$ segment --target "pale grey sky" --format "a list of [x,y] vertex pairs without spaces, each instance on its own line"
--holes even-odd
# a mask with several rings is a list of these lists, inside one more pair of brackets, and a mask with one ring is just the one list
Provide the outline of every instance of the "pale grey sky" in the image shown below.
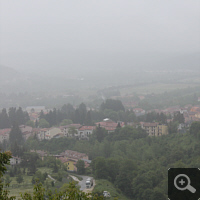
[[31,69],[35,68],[39,69],[56,68],[70,68],[75,67],[79,68],[112,67],[126,65],[137,68],[144,63],[146,66],[145,58],[157,55],[167,55],[171,56],[191,54],[200,52],[200,0],[194,0],[99,0],[97,1],[89,0],[6,0],[0,0],[0,64],[17,69]]

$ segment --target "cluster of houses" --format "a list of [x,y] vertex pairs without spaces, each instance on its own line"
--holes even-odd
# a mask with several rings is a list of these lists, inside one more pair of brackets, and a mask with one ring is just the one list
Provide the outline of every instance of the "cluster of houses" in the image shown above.
[[40,141],[45,139],[48,140],[53,138],[68,137],[75,137],[81,139],[89,139],[89,135],[91,135],[96,128],[98,126],[99,126],[106,129],[109,132],[107,133],[114,132],[118,125],[119,123],[122,128],[124,126],[124,122],[120,122],[116,123],[111,120],[107,118],[100,122],[95,123],[96,126],[86,126],[79,124],[72,124],[64,126],[59,127],[45,128],[41,129],[36,132],[37,137]]
[[[114,132],[118,125],[119,126],[124,127],[126,123],[118,121],[117,123],[107,118],[100,122],[95,123],[95,126],[87,126],[79,124],[72,124],[64,126],[47,128],[33,128],[29,126],[24,125],[20,125],[19,127],[22,133],[24,140],[27,140],[31,136],[36,136],[40,140],[49,140],[53,138],[68,137],[75,137],[79,139],[89,139],[89,137],[98,126],[105,128],[109,133]],[[175,112],[179,112],[184,115],[185,123],[183,124],[179,124],[178,129],[180,132],[185,127],[190,125],[194,121],[200,121],[200,106],[185,105],[185,107],[175,106],[162,110],[155,109],[154,111],[159,113],[163,113],[167,115],[170,114],[173,116]],[[162,124],[162,125],[155,122],[154,123],[140,122],[140,126],[147,132],[149,136],[157,136],[169,134],[168,133],[167,125]],[[9,140],[9,134],[12,129],[8,128],[6,129],[0,129],[0,143],[3,143],[4,140],[7,141]],[[134,111],[138,117],[146,113],[143,109],[139,108],[135,108]],[[27,108],[28,111],[31,110],[31,113],[34,114],[37,108]],[[38,108],[37,112],[42,109],[43,107]],[[167,121],[170,122],[170,120]]]
[[[97,126],[86,126],[79,124],[72,124],[64,126],[47,128],[33,128],[29,126],[24,125],[20,125],[19,127],[22,133],[22,135],[25,141],[31,136],[36,136],[40,141],[45,140],[49,140],[54,138],[67,137],[75,137],[79,139],[89,139],[89,135],[91,135],[98,125],[104,128],[109,132],[107,133],[114,132],[118,125],[119,125],[119,123],[122,128],[124,126],[124,122],[119,122],[117,123],[107,118],[102,121],[103,122],[97,122],[95,125]],[[9,139],[9,135],[11,130],[10,128],[8,129],[0,129],[0,141],[2,144],[4,140],[8,141]]]
[[[20,125],[19,127],[22,133],[23,138],[25,141],[33,134],[33,130],[34,130],[32,127],[24,125]],[[0,129],[0,143],[3,143],[4,140],[7,141],[9,140],[9,136],[11,131],[11,128],[8,128],[4,129]]]
[[49,155],[47,152],[39,150],[31,150],[31,152],[36,152],[43,161],[45,157],[50,156],[54,157],[59,160],[65,165],[67,170],[73,172],[77,172],[77,168],[76,165],[79,160],[80,160],[84,161],[85,165],[85,168],[88,168],[90,166],[91,160],[88,159],[88,155],[84,153],[76,152],[78,151],[67,150],[57,155]]
[[[92,161],[88,159],[88,155],[87,154],[76,152],[78,151],[67,150],[57,155],[51,155],[44,151],[40,150],[31,150],[31,152],[33,152],[37,153],[42,160],[44,160],[44,158],[49,156],[54,157],[62,162],[65,166],[67,170],[68,171],[73,172],[77,172],[77,168],[76,165],[79,160],[85,161],[84,162],[85,169],[86,168],[88,168],[90,166],[91,162]],[[10,162],[11,166],[20,164],[22,160],[21,158],[13,156],[10,160]]]

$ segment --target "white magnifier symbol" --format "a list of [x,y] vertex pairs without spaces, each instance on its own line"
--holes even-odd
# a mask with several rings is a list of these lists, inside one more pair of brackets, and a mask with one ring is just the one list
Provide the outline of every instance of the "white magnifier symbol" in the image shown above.
[[[174,184],[177,189],[182,191],[187,189],[188,190],[192,193],[195,193],[196,191],[196,189],[190,185],[191,183],[190,179],[187,175],[183,174],[180,174],[176,176],[174,180]],[[183,185],[187,185],[183,187],[178,186],[177,184],[177,180],[180,176],[181,177],[184,179],[180,179],[178,182],[179,184],[183,186]],[[185,177],[187,181],[184,181]]]

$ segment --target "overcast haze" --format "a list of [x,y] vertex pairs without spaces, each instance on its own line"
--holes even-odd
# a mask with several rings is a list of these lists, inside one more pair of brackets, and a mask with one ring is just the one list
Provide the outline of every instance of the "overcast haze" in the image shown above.
[[0,64],[15,69],[24,69],[29,70],[36,69],[40,70],[64,68],[69,71],[72,69],[111,68],[118,68],[123,67],[134,68],[147,67],[159,63],[168,58],[175,60],[187,56],[195,62],[192,56],[199,57],[200,47],[200,0],[153,0],[149,1],[145,0],[132,0],[120,1],[116,0],[84,1],[69,1],[36,0],[32,1],[20,0],[1,0],[0,7]]

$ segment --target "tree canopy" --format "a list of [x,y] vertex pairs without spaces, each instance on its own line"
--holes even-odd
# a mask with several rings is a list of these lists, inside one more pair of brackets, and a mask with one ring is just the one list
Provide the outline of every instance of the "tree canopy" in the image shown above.
[[100,108],[101,110],[110,109],[117,112],[118,111],[123,110],[121,111],[125,111],[125,109],[121,101],[119,100],[107,99],[106,101],[101,104]]

